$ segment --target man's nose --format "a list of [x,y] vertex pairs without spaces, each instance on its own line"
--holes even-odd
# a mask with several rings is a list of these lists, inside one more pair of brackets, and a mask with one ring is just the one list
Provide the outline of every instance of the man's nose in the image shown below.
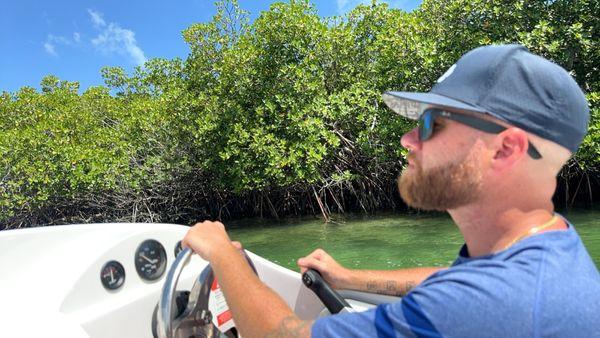
[[416,127],[411,130],[403,135],[401,139],[401,145],[405,148],[411,151],[419,149],[421,144],[418,135],[418,127]]

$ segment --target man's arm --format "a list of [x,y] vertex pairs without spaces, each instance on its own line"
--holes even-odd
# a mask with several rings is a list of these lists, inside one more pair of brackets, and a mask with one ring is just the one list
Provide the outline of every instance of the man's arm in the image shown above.
[[319,271],[328,282],[336,289],[345,289],[362,291],[397,296],[403,296],[420,283],[432,274],[446,268],[431,267],[427,267],[404,269],[390,271],[382,270],[353,270],[345,268],[335,261],[331,256],[321,249],[317,249],[309,255],[298,260],[298,264],[303,272],[309,268],[313,268]]
[[182,242],[184,246],[190,247],[204,259],[209,261],[216,277],[222,289],[237,327],[241,335],[246,338],[263,337],[310,337],[312,322],[299,319],[281,297],[259,280],[227,235],[222,224],[218,222],[204,222],[195,225],[188,233]]
[[259,280],[246,261],[240,254],[238,250],[231,245],[219,250],[211,257],[211,265],[222,289],[236,324],[242,336],[247,337],[310,337],[310,327],[312,322],[300,320],[293,312],[281,297]]
[[414,268],[395,270],[349,270],[349,276],[345,284],[342,284],[341,289],[348,289],[388,295],[395,296],[404,296],[412,289],[434,273],[445,268],[429,267],[422,267],[418,268]]

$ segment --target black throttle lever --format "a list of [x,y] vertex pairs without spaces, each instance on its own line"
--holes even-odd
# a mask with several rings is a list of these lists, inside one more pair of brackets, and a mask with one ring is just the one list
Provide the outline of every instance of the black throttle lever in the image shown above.
[[305,286],[314,292],[330,312],[332,314],[343,312],[354,312],[348,302],[343,298],[326,282],[318,271],[313,269],[309,269],[302,274],[302,280]]

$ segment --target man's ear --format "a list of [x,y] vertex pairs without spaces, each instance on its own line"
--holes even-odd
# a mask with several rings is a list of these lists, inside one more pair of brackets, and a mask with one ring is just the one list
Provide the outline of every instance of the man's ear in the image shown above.
[[495,150],[495,154],[493,160],[493,166],[498,169],[506,169],[512,167],[522,159],[527,156],[528,142],[528,136],[521,128],[511,127],[497,135],[493,143]]

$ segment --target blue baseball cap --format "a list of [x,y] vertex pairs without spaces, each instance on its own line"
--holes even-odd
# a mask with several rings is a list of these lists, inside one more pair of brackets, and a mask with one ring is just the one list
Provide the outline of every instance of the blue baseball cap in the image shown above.
[[554,142],[575,153],[587,131],[589,120],[589,107],[583,92],[567,71],[558,65],[539,56],[532,54],[522,45],[491,45],[474,49],[465,54],[439,78],[429,93],[387,91],[383,95],[384,102],[395,112],[411,119],[419,119],[425,105],[434,105],[471,111],[490,115],[543,138]]

